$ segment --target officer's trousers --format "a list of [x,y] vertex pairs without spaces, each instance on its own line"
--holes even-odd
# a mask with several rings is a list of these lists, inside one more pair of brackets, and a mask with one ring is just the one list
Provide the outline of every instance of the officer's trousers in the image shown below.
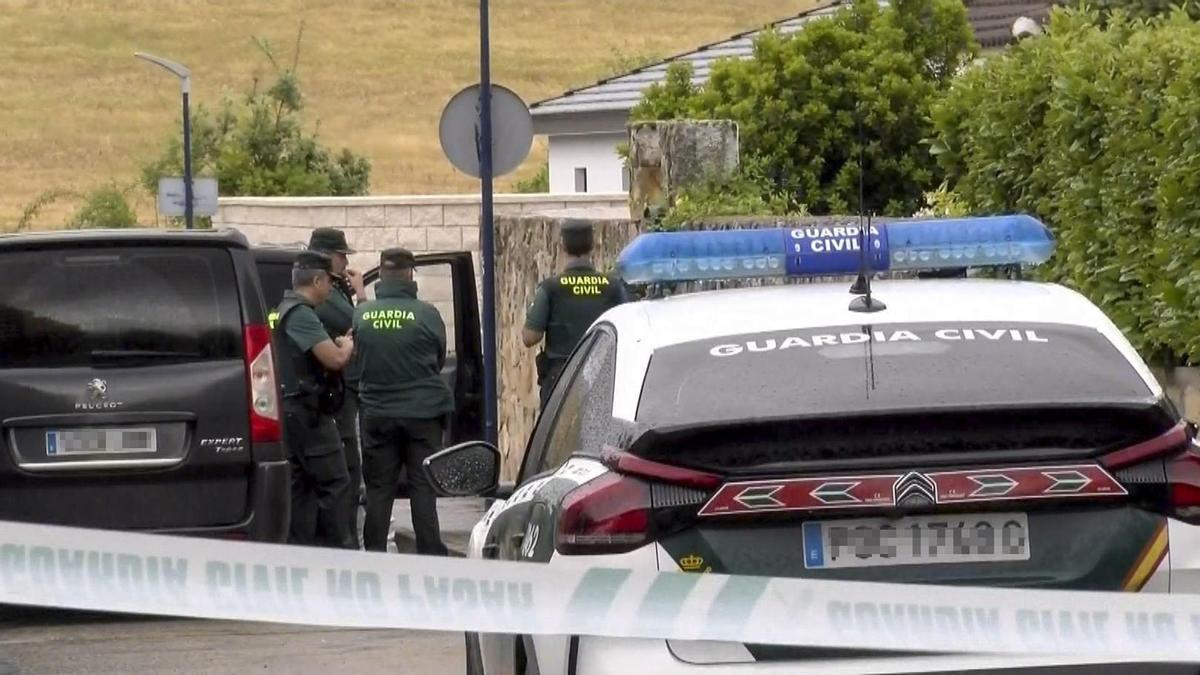
[[342,507],[348,518],[346,548],[360,549],[358,518],[360,491],[362,487],[362,462],[359,444],[358,397],[354,390],[347,388],[342,409],[337,416],[336,420],[343,447],[345,461],[349,479],[342,497],[344,503]]
[[291,521],[289,541],[296,544],[341,548],[345,546],[350,536],[347,530],[348,518],[344,510],[344,497],[349,481],[341,440],[333,418],[309,411],[301,406],[284,405],[285,426],[284,430],[291,470]]
[[363,471],[367,494],[366,514],[363,533],[364,547],[370,551],[387,551],[387,537],[401,469],[407,467],[408,489],[418,554],[447,555],[447,550],[441,539],[435,491],[422,470],[422,461],[440,449],[443,429],[442,419],[403,419],[373,416],[368,412],[362,416],[363,448]]
[[565,360],[551,360],[547,359],[545,363],[545,371],[539,374],[539,380],[540,408],[544,410],[565,365]]

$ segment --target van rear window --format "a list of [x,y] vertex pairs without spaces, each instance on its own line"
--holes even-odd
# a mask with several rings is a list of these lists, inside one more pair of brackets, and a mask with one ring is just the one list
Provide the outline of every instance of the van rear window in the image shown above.
[[779,333],[742,335],[676,345],[656,351],[649,366],[639,406],[638,420],[651,424],[684,424],[775,417],[839,416],[877,412],[1146,403],[1153,395],[1134,367],[1103,334],[1094,329],[1068,325],[964,323],[952,325],[929,324],[828,327]]
[[239,296],[231,257],[226,250],[197,248],[113,248],[95,247],[0,252],[0,355],[0,368],[125,365],[240,358],[242,349]]
[[257,266],[260,282],[266,304],[270,309],[278,306],[282,300],[285,291],[292,289],[292,269],[293,265],[289,262],[279,261],[258,261]]

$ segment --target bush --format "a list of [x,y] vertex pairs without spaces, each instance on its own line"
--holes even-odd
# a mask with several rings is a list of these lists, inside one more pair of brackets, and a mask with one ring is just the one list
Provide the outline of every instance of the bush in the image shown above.
[[545,193],[549,193],[549,166],[547,162],[541,166],[535,174],[523,180],[518,181],[515,185],[514,188],[517,193],[524,193],[528,194]]
[[[286,196],[338,196],[367,194],[371,164],[346,148],[335,154],[321,144],[316,133],[305,132],[302,121],[303,98],[296,73],[302,30],[292,62],[288,68],[280,67],[268,42],[258,39],[256,43],[276,69],[277,79],[270,88],[260,92],[257,82],[241,101],[225,99],[215,112],[202,105],[192,115],[193,173],[217,176],[221,195]],[[142,168],[142,185],[152,193],[156,193],[159,177],[182,174],[182,141],[176,131],[159,158]]]
[[70,224],[77,228],[125,228],[137,226],[137,217],[126,197],[127,190],[121,189],[112,183],[92,190],[83,196],[83,203],[72,218]]
[[79,196],[73,191],[64,189],[50,189],[41,193],[24,207],[17,223],[16,230],[20,232],[33,228],[35,220],[43,209],[65,198],[75,198]]
[[1040,216],[1057,232],[1058,252],[1041,275],[1080,290],[1107,313],[1149,361],[1164,365],[1200,364],[1200,166],[1200,88],[1200,26],[1181,13],[1144,22],[1115,15],[1106,27],[1096,11],[1054,10],[1046,37],[1029,40],[963,75],[934,109],[937,154],[959,199],[978,213],[1027,212]]
[[802,205],[792,205],[785,194],[771,191],[754,164],[741,166],[733,176],[721,180],[713,179],[696,186],[684,189],[676,198],[674,204],[652,228],[664,230],[677,230],[690,223],[709,218],[728,216],[769,216],[806,215],[808,210]]
[[1113,12],[1120,11],[1133,18],[1145,18],[1166,15],[1181,9],[1187,13],[1192,19],[1200,18],[1200,4],[1195,0],[1085,0],[1056,0],[1055,4],[1072,8],[1086,7],[1098,11],[1101,18],[1109,18]]
[[866,211],[894,215],[909,215],[922,205],[924,192],[941,181],[939,167],[922,142],[933,133],[927,114],[935,94],[977,50],[960,0],[898,0],[883,10],[872,0],[859,0],[830,19],[814,21],[790,37],[768,31],[755,40],[753,59],[720,61],[713,66],[709,81],[699,88],[692,84],[692,73],[688,64],[672,64],[663,83],[652,86],[632,113],[636,120],[687,118],[736,120],[740,129],[743,157],[756,161],[761,168],[764,190],[783,195],[794,209],[806,204],[816,214],[856,212],[859,205],[859,160],[861,148],[865,170]]

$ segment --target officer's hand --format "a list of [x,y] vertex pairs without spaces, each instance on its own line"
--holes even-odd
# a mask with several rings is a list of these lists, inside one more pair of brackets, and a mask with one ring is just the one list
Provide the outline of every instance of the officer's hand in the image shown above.
[[353,269],[347,268],[344,273],[351,285],[360,301],[366,300],[365,286],[362,273]]

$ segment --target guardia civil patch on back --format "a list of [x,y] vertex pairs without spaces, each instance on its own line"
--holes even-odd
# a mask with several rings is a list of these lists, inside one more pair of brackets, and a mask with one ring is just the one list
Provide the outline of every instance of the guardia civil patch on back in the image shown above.
[[559,278],[560,286],[569,291],[572,295],[581,296],[597,296],[603,294],[603,289],[611,283],[608,277],[603,275],[585,274],[567,274]]
[[401,329],[410,322],[415,321],[415,315],[411,310],[395,309],[387,310],[368,310],[362,314],[362,319],[374,329],[379,330],[396,330]]

